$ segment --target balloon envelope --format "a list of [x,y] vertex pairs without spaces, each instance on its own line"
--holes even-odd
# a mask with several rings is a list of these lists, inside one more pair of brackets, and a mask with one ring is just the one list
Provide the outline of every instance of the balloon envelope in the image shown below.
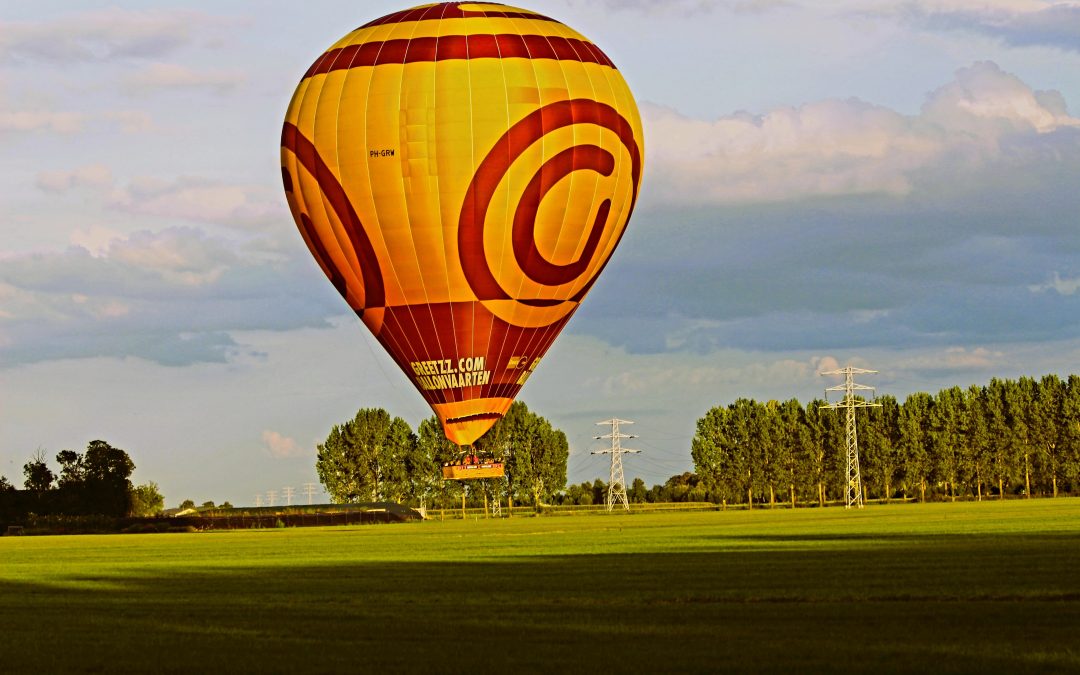
[[422,6],[381,17],[351,32],[324,52],[305,74],[291,101],[283,128],[281,155],[285,190],[299,230],[320,267],[433,408],[451,441],[470,444],[501,417],[602,271],[625,230],[641,181],[643,136],[636,105],[621,74],[599,48],[563,24],[527,10],[486,3],[445,3]]

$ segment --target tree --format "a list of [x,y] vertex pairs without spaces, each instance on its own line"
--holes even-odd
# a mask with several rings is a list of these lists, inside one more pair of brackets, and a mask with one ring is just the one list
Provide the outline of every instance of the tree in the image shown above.
[[137,517],[149,517],[158,515],[164,510],[164,498],[160,492],[157,484],[151,481],[145,484],[133,487],[130,496],[130,515]]
[[929,436],[932,449],[930,465],[933,472],[944,485],[946,492],[954,502],[956,497],[956,487],[962,464],[964,439],[966,435],[966,417],[963,413],[964,393],[958,386],[939,391],[930,408],[930,432]]
[[181,502],[178,508],[182,511],[196,508],[193,500],[189,499],[185,499],[183,502]]
[[813,451],[809,428],[806,422],[805,411],[796,399],[790,399],[779,406],[779,422],[780,428],[778,445],[782,448],[778,455],[780,475],[787,485],[791,507],[795,508],[797,500],[796,487],[800,482],[800,476],[808,466],[807,460]]
[[860,460],[864,485],[877,483],[879,487],[879,496],[887,501],[892,497],[892,488],[899,462],[900,419],[900,406],[894,396],[882,395],[875,400],[881,407],[859,409],[866,412],[865,433],[860,426],[859,433],[861,455]]
[[15,487],[11,484],[5,476],[0,475],[0,492],[10,492],[15,491]]
[[928,393],[918,392],[908,396],[900,411],[901,448],[905,478],[905,495],[909,489],[918,489],[920,501],[924,502],[926,498],[927,481],[931,470],[929,433],[931,421],[930,410],[933,404],[933,398]]
[[417,441],[413,458],[410,462],[414,494],[420,499],[422,504],[426,504],[426,500],[429,496],[436,502],[441,499],[444,503],[459,499],[463,487],[460,481],[442,481],[441,476],[441,468],[444,464],[456,461],[461,451],[459,447],[447,438],[438,417],[433,416],[422,421],[418,428]]
[[525,403],[518,401],[513,403],[505,416],[497,422],[487,434],[501,440],[480,440],[485,447],[499,448],[503,442],[507,455],[505,469],[511,494],[521,498],[529,498],[537,508],[546,499],[550,498],[565,487],[567,478],[566,474],[569,448],[565,434],[560,430],[554,429],[546,419],[529,411]]
[[38,449],[33,456],[31,460],[24,465],[23,469],[25,489],[36,493],[39,497],[44,493],[51,489],[56,476],[47,465],[44,458],[44,450]]
[[1062,453],[1066,431],[1065,409],[1066,391],[1065,383],[1055,375],[1046,375],[1038,382],[1030,428],[1037,461],[1037,467],[1043,475],[1049,477],[1052,497],[1057,497],[1063,461]]
[[215,507],[215,503],[211,500],[203,503],[200,507],[202,509],[214,509]]
[[337,503],[351,503],[389,499],[401,500],[408,491],[406,459],[416,441],[408,424],[400,418],[392,418],[384,409],[360,409],[352,420],[333,427],[325,442],[318,446],[317,475],[329,494]]
[[92,514],[120,517],[129,513],[132,488],[129,478],[136,467],[126,452],[101,440],[94,440],[88,444],[86,452],[81,454],[71,450],[63,450],[55,456],[61,468],[58,484],[58,493],[53,500],[54,506],[62,513],[82,515]]
[[646,500],[647,492],[647,488],[644,480],[639,477],[635,477],[628,493],[628,498],[631,503],[644,503]]
[[967,419],[965,425],[967,432],[966,442],[967,448],[962,469],[965,479],[969,484],[974,483],[977,500],[982,501],[984,483],[988,474],[991,441],[988,429],[985,388],[973,385],[966,391],[964,413]]
[[1006,490],[1006,482],[1010,485],[1016,474],[1016,463],[1011,431],[1008,421],[1007,383],[993,377],[986,388],[984,400],[988,434],[991,439],[990,460],[991,471],[997,482],[999,498],[1004,498]]

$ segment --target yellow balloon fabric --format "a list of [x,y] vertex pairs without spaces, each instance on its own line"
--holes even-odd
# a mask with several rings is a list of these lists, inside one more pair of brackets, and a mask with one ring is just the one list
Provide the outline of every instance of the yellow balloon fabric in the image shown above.
[[455,2],[425,5],[385,16],[354,30],[321,55],[303,77],[290,104],[283,129],[281,155],[285,191],[300,232],[320,267],[436,412],[452,442],[469,445],[502,416],[603,269],[622,236],[636,200],[642,175],[643,135],[637,107],[621,74],[595,45],[565,25],[530,11],[496,4]]

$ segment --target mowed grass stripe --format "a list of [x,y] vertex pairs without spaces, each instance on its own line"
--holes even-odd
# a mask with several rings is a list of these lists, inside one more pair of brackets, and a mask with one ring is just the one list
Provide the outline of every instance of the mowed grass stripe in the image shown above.
[[609,661],[633,672],[780,671],[935,672],[1080,670],[1080,499],[1045,500],[869,507],[857,513],[840,509],[770,510],[432,522],[395,525],[182,534],[0,538],[0,662],[6,671],[146,672],[243,671],[473,672],[499,669],[532,672],[597,670]]

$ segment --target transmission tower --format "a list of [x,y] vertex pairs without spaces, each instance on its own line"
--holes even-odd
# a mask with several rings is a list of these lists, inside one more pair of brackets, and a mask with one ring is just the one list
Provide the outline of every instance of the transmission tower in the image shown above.
[[278,494],[276,490],[267,490],[268,506],[274,506]]
[[255,495],[256,507],[262,507],[262,496],[261,494],[257,494]]
[[286,500],[287,504],[285,505],[291,505],[291,501],[295,493],[295,489],[292,487],[283,487],[283,496]]
[[866,385],[856,384],[853,379],[854,374],[873,374],[879,371],[848,366],[837,370],[822,372],[821,375],[844,375],[846,381],[842,384],[826,388],[825,395],[828,402],[828,392],[843,392],[844,396],[841,401],[821,406],[830,409],[846,408],[846,447],[847,469],[846,508],[863,508],[862,488],[859,464],[855,408],[881,407],[880,403],[871,403],[855,397],[855,391],[867,391],[874,392],[874,388]]
[[611,439],[611,448],[598,451],[592,451],[591,454],[611,454],[611,460],[610,477],[606,502],[607,510],[612,511],[616,502],[621,502],[625,510],[629,511],[629,505],[626,493],[622,456],[626,453],[640,453],[640,450],[624,448],[621,445],[621,439],[637,437],[633,435],[620,433],[619,424],[633,424],[633,421],[621,420],[616,417],[608,420],[595,423],[601,426],[610,425],[612,429],[611,433],[593,438],[599,439]]
[[304,484],[304,491],[307,497],[307,504],[311,506],[313,496],[316,490],[316,484],[308,482]]

